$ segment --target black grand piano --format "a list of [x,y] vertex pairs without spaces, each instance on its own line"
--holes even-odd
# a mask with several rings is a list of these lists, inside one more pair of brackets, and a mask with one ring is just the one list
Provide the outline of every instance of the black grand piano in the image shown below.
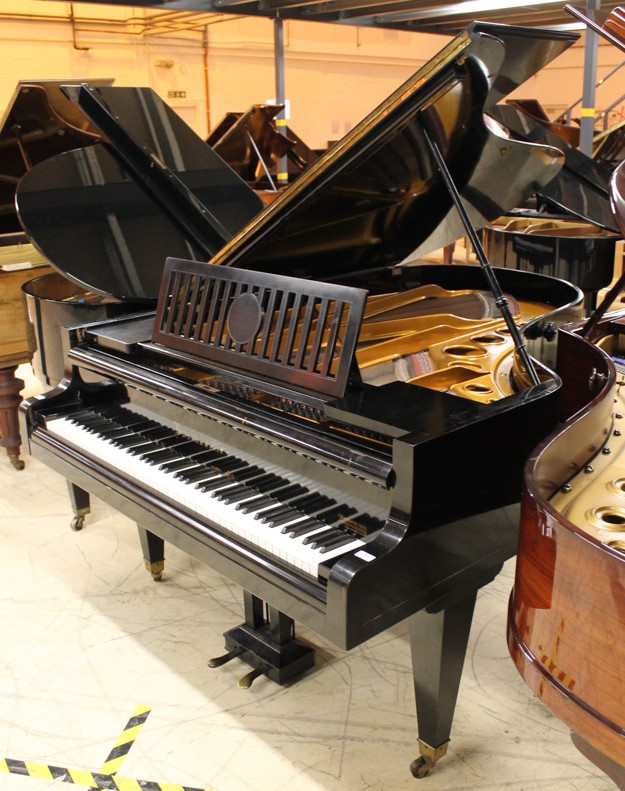
[[[556,149],[508,140],[484,122],[485,109],[576,40],[573,35],[476,23],[450,43],[221,248],[209,263],[168,256],[155,311],[69,329],[68,376],[50,394],[23,403],[21,413],[31,454],[63,474],[73,492],[91,492],[136,521],[148,569],[158,578],[163,568],[165,542],[174,544],[241,585],[244,592],[244,622],[225,633],[226,654],[210,662],[213,667],[238,656],[252,668],[241,685],[262,674],[281,684],[297,677],[313,664],[313,649],[296,641],[294,625],[299,622],[343,648],[352,648],[406,618],[409,622],[421,754],[410,769],[423,777],[446,752],[476,594],[515,552],[521,472],[527,455],[558,419],[559,377],[549,369],[558,324],[580,314],[583,293],[566,282],[529,273],[472,266],[398,266],[412,249],[429,238],[451,238],[502,213],[557,173],[563,159]],[[189,203],[172,198],[167,171],[141,187],[166,192],[159,203],[178,212],[180,223],[201,224]],[[89,85],[68,94],[113,136],[105,103]],[[33,172],[17,207],[26,214],[44,202]]]

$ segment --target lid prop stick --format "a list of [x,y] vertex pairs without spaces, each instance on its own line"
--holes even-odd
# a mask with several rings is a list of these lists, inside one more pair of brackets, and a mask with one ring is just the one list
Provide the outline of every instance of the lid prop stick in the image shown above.
[[446,163],[436,142],[431,136],[426,123],[423,123],[423,130],[427,143],[431,151],[464,227],[486,277],[490,289],[495,299],[495,303],[503,317],[521,361],[527,372],[533,385],[541,383],[526,347],[522,335],[511,314],[508,301],[502,291],[473,226]]

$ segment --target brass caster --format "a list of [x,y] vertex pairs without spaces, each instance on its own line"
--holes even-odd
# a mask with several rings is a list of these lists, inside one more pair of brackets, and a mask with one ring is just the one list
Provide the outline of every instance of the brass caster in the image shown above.
[[418,779],[425,777],[430,773],[436,764],[447,752],[449,744],[449,740],[434,748],[419,738],[418,742],[421,755],[411,763],[410,770],[413,776]]
[[75,516],[72,520],[70,524],[70,528],[74,531],[79,531],[83,529],[84,523],[84,516]]
[[75,531],[79,531],[83,529],[85,516],[90,512],[90,507],[81,508],[76,511],[75,515],[70,524],[71,529]]
[[434,763],[423,756],[420,756],[410,764],[410,770],[413,777],[420,779],[426,777],[434,767]]
[[11,466],[15,469],[19,471],[23,470],[25,466],[24,461],[20,459],[18,455],[12,454],[8,456]]
[[154,582],[161,582],[163,578],[164,565],[164,561],[160,561],[152,562],[145,560],[145,564],[146,568],[151,575]]

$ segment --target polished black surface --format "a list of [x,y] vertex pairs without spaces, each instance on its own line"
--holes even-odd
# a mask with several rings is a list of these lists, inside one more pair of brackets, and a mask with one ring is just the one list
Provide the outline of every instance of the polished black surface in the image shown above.
[[[251,605],[303,624],[343,648],[350,648],[409,618],[420,740],[438,750],[448,742],[476,591],[495,577],[503,561],[514,553],[517,518],[514,513],[525,457],[556,421],[560,378],[543,370],[545,381],[513,393],[493,404],[469,404],[465,399],[402,381],[380,388],[361,384],[355,359],[340,398],[325,389],[311,392],[289,376],[244,367],[245,355],[257,348],[250,335],[264,312],[269,318],[260,348],[302,307],[297,297],[281,304],[274,324],[272,309],[258,311],[252,326],[234,321],[236,360],[195,352],[216,314],[225,326],[231,293],[226,289],[212,300],[199,278],[165,286],[162,304],[170,307],[173,331],[194,336],[183,352],[145,338],[150,320],[125,318],[119,335],[106,324],[68,330],[70,374],[54,393],[22,404],[32,453],[67,477],[75,506],[91,491],[137,522],[148,566],[163,559],[163,541],[171,542],[244,588],[246,628],[261,637]],[[509,88],[575,39],[567,36],[506,30],[501,36],[475,27],[453,42],[311,167],[213,257],[212,262],[239,268],[241,280],[252,283],[256,270],[266,270],[276,288],[295,275],[318,281],[359,281],[371,291],[401,292],[425,283],[444,288],[485,288],[481,267],[434,266],[424,275],[415,266],[396,266],[416,245],[461,235],[449,193],[438,172],[429,141],[434,139],[476,225],[496,216],[557,174],[563,158],[560,150],[510,141],[487,128],[483,112]],[[241,516],[213,512],[173,487],[169,498],[150,476],[120,473],[117,464],[91,451],[84,433],[81,443],[53,427],[54,415],[81,416],[88,426],[104,411],[122,404],[141,419],[155,420],[157,431],[175,426],[175,447],[189,438],[261,469],[303,482],[315,498],[328,496],[377,519],[365,545],[304,569],[257,530],[246,532]],[[532,275],[504,269],[500,282],[505,293],[548,301],[554,312],[579,304],[579,290]],[[299,324],[273,354],[286,366]],[[306,308],[322,339],[324,309],[311,300]],[[306,323],[302,320],[296,364],[307,365]],[[414,774],[431,767],[425,756],[412,765]],[[263,656],[259,647],[247,663],[260,668]],[[324,283],[331,296],[342,290],[334,282]],[[86,383],[85,374],[104,379],[99,385]],[[278,499],[277,510],[295,505]]]
[[[171,255],[205,261],[211,254],[188,230],[184,223],[188,203],[193,203],[192,211],[201,218],[204,207],[215,218],[220,231],[215,246],[227,240],[262,208],[262,202],[253,192],[150,88],[94,88],[67,89],[78,106],[84,91],[95,93],[117,125],[117,130],[104,129],[102,142],[90,148],[68,152],[47,160],[28,172],[20,182],[16,198],[20,219],[29,237],[59,271],[75,283],[103,295],[110,295],[119,299],[152,301],[156,298],[166,257]],[[179,214],[159,198],[157,176],[180,185],[179,193],[173,198],[179,202]],[[121,145],[110,144],[110,137],[116,130],[138,155],[139,166],[145,165],[142,172],[136,173]]]
[[207,143],[244,179],[258,189],[276,189],[277,168],[283,164],[279,161],[284,157],[289,181],[294,180],[304,169],[315,161],[319,155],[311,149],[287,126],[283,134],[276,126],[274,119],[284,109],[284,105],[254,104],[245,113],[235,112],[228,112],[212,131],[207,139]]
[[[101,136],[85,116],[61,91],[61,85],[73,82],[72,80],[20,80],[0,120],[0,234],[20,231],[21,227],[15,211],[15,193],[18,181],[30,168],[43,160],[68,150],[80,148],[97,142]],[[111,85],[112,79],[93,80],[95,85]]]
[[511,132],[515,138],[532,143],[546,144],[560,148],[564,153],[565,161],[561,170],[552,181],[535,189],[543,209],[554,214],[560,213],[592,222],[601,227],[613,231],[618,231],[609,202],[609,183],[611,172],[609,168],[585,155],[516,107],[504,104],[492,109],[490,114]]
[[529,35],[527,30],[476,25],[453,41],[310,167],[266,209],[256,222],[224,247],[212,261],[216,263],[324,279],[371,283],[375,272],[398,263],[417,250],[420,254],[436,249],[464,235],[464,230],[423,135],[424,125],[435,140],[462,195],[471,221],[476,228],[501,213],[500,208],[517,206],[535,187],[553,179],[564,160],[560,151],[546,146],[528,146],[510,141],[485,125],[483,112],[503,95],[576,40],[574,36],[542,31],[539,35]]

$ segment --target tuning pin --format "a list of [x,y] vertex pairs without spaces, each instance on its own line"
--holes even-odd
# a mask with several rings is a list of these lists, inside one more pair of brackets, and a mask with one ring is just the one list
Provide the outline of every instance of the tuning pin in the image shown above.
[[264,673],[263,667],[259,667],[252,670],[240,679],[237,684],[237,688],[246,689],[250,688],[253,682],[256,678]]
[[243,648],[236,648],[221,656],[209,659],[207,664],[211,668],[216,668],[220,667],[238,656],[243,652]]

